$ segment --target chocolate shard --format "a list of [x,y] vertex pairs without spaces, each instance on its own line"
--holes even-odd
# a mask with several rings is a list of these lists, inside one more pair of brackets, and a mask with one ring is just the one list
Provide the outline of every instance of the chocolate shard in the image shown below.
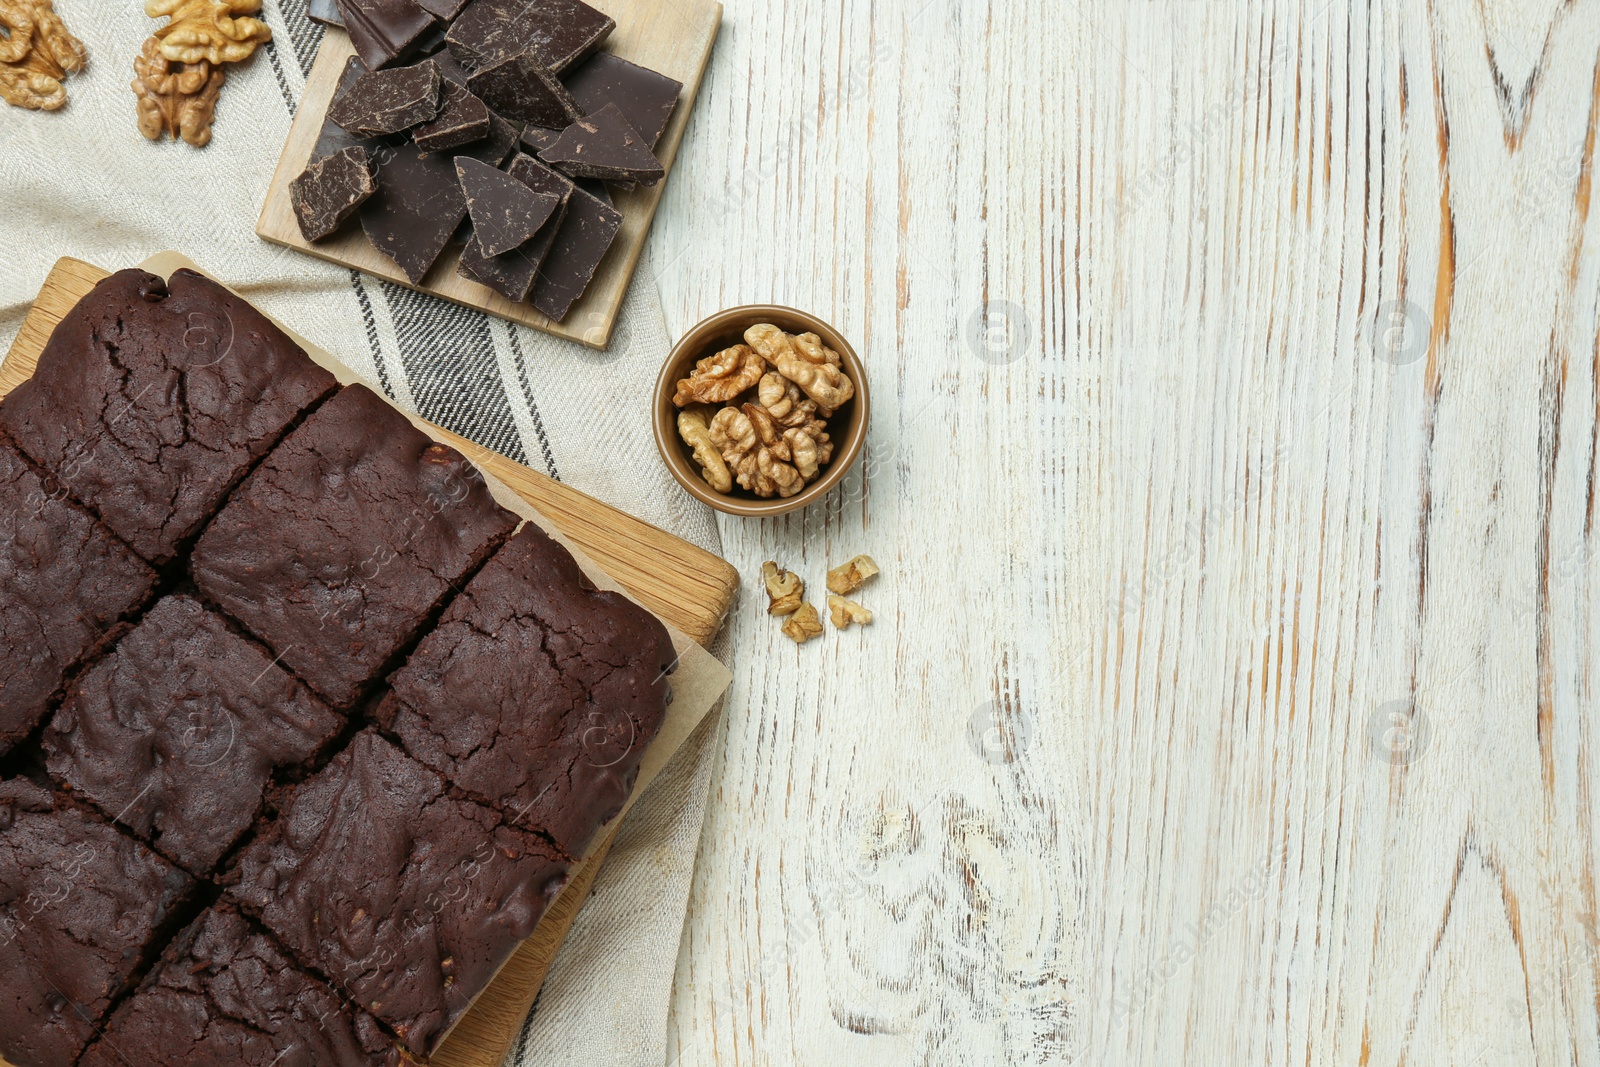
[[465,89],[471,72],[463,66],[453,53],[447,50],[441,50],[430,57],[439,69],[444,81]]
[[434,17],[415,0],[337,0],[340,15],[358,54],[369,68],[375,70],[390,65],[411,52],[436,26]]
[[337,0],[308,0],[307,7],[307,14],[310,19],[328,26],[333,26],[341,28],[345,25],[338,9]]
[[447,37],[447,45],[467,67],[488,67],[518,54],[531,51],[535,62],[559,75],[593,53],[616,27],[612,19],[580,0],[472,0],[452,25]]
[[447,81],[443,83],[441,104],[437,118],[413,130],[413,139],[418,147],[429,152],[443,151],[477,141],[488,135],[491,123],[491,114],[485,104],[467,89]]
[[348,147],[313,163],[290,185],[291,201],[302,233],[306,240],[314,242],[333,234],[377,189],[375,164],[365,146]]
[[562,226],[575,187],[571,181],[526,154],[518,153],[507,166],[507,173],[536,192],[556,197],[559,202],[557,209],[541,229],[528,241],[519,247],[497,256],[487,256],[475,238],[467,244],[460,258],[457,272],[495,290],[514,302],[528,301],[542,265]]
[[619,181],[634,181],[651,186],[664,178],[665,171],[642,137],[629,123],[615,104],[608,104],[593,115],[575,122],[565,130],[555,144],[539,153],[541,159],[573,176]]
[[334,101],[327,115],[347,131],[361,137],[374,137],[398,133],[434,118],[440,111],[441,76],[437,65],[430,60],[413,66],[369,72],[359,77],[351,87]]
[[553,145],[560,138],[560,130],[533,125],[528,125],[523,130],[521,136],[521,144],[526,151],[536,154],[540,151]]
[[475,237],[483,254],[496,256],[515,249],[530,240],[548,220],[561,202],[557,196],[538,192],[497,168],[467,157],[461,157],[454,162],[466,199]]
[[[363,228],[373,245],[392,258],[413,284],[419,284],[443,252],[467,216],[467,207],[451,153],[425,153],[412,143],[388,146],[378,159],[378,191],[359,208]],[[516,142],[516,129],[492,115],[490,135],[464,153],[495,167],[502,161]]]
[[622,223],[621,213],[579,189],[575,189],[568,203],[567,215],[541,268],[531,299],[537,309],[554,321],[562,321],[585,292],[614,241]]
[[598,52],[566,74],[562,80],[580,107],[588,116],[599,112],[608,104],[614,104],[653,151],[664,132],[678,103],[683,87],[681,82],[606,52]]
[[481,98],[490,109],[507,118],[546,127],[563,128],[582,117],[582,113],[560,81],[530,52],[524,52],[481,69],[468,78],[468,88]]

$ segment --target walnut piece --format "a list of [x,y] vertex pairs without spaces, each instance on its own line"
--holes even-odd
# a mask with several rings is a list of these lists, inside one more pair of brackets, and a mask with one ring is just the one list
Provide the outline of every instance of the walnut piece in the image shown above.
[[804,583],[793,572],[780,569],[774,561],[767,561],[762,568],[762,577],[769,599],[769,614],[775,616],[784,616],[791,615],[803,605]]
[[782,627],[782,632],[797,644],[802,644],[811,639],[822,635],[823,629],[817,609],[812,605],[808,603],[801,605],[790,617],[788,622]]
[[830,351],[819,343],[796,343],[797,339],[773,325],[759,324],[748,329],[745,334],[746,342],[775,370],[797,386],[812,400],[816,402],[818,413],[827,418],[854,396],[854,385],[836,363],[829,360]]
[[795,468],[777,456],[772,447],[763,443],[760,433],[750,417],[738,407],[728,406],[719,411],[710,423],[710,436],[740,486],[763,498],[793,496],[804,488],[805,480]]
[[733,484],[732,475],[716,443],[712,438],[705,408],[692,408],[679,413],[677,423],[680,436],[693,450],[693,458],[701,468],[701,476],[711,488],[718,492],[725,493],[731,492]]
[[827,599],[832,623],[838,629],[848,629],[852,624],[869,625],[873,622],[874,616],[872,612],[862,605],[838,595],[830,594]]
[[68,101],[63,81],[69,73],[82,71],[88,62],[84,45],[70,33],[54,10],[52,0],[0,0],[0,93],[0,98],[13,106],[50,111],[63,107]]
[[170,17],[170,22],[155,31],[162,57],[173,63],[192,64],[204,62],[214,65],[244,61],[251,56],[259,44],[272,40],[271,30],[264,22],[247,16],[261,12],[261,0],[146,0],[145,12],[151,18]]
[[150,140],[159,140],[165,135],[180,137],[191,146],[203,148],[211,139],[211,125],[218,95],[226,76],[222,68],[204,60],[191,64],[171,61],[162,54],[158,38],[152,37],[146,40],[141,55],[133,61],[137,78],[131,83],[137,98],[137,121],[140,132]]
[[802,428],[815,426],[811,433],[814,437],[825,425],[822,420],[816,418],[817,408],[816,402],[807,398],[795,384],[776,372],[769,372],[762,377],[757,387],[758,402],[779,426],[786,428]]
[[731,401],[757,384],[765,370],[764,362],[749,346],[739,344],[700,360],[689,377],[678,382],[674,402],[680,409],[692,403],[720,403]]
[[843,596],[854,592],[880,573],[880,569],[871,557],[863,554],[857,556],[846,563],[829,571],[826,582],[827,588],[833,593]]

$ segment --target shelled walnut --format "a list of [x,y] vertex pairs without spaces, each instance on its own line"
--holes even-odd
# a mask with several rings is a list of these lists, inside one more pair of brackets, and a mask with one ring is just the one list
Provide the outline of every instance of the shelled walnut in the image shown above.
[[0,73],[0,98],[11,105],[28,109],[54,111],[68,103],[64,82],[68,74],[82,71],[88,62],[85,46],[66,29],[51,0],[0,0]]
[[850,594],[862,587],[865,583],[880,573],[880,569],[871,557],[863,554],[855,557],[846,563],[829,571],[826,583],[830,591],[841,596]]
[[137,121],[140,132],[151,141],[170,135],[198,148],[209,143],[216,102],[225,81],[224,64],[244,61],[272,36],[270,28],[250,15],[260,12],[261,0],[146,0],[145,13],[152,18],[169,17],[169,21],[153,33],[134,62],[136,77],[131,85],[137,97]]
[[[792,497],[818,478],[836,450],[826,420],[854,395],[854,385],[840,368],[841,358],[813,334],[790,335],[770,324],[760,324],[745,331],[746,344],[736,344],[700,360],[689,377],[679,380],[673,401],[679,408],[708,404],[725,405],[708,417],[679,415],[679,435],[693,450],[705,482],[720,493],[732,491],[724,473],[744,489],[761,498]],[[707,443],[721,457],[721,465],[712,462]]]
[[830,594],[827,599],[832,623],[838,629],[848,629],[852,624],[869,625],[874,621],[874,614],[862,605],[835,594]]
[[811,639],[823,635],[823,629],[817,609],[813,605],[806,603],[790,616],[788,621],[782,628],[782,632],[797,644],[802,644]]
[[793,572],[780,569],[774,561],[768,561],[763,564],[762,573],[763,580],[769,599],[769,614],[775,616],[786,616],[792,614],[803,605],[804,584]]

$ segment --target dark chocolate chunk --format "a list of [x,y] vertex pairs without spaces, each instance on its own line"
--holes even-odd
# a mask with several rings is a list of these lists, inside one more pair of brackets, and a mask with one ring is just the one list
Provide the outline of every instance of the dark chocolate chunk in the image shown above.
[[484,255],[497,256],[521,246],[544,226],[561,202],[559,196],[537,192],[525,184],[492,166],[463,156],[456,160],[457,174],[465,194],[476,241]]
[[338,8],[337,0],[308,0],[307,7],[307,14],[310,19],[328,26],[344,28],[344,22]]
[[563,84],[529,51],[480,69],[469,78],[468,87],[494,111],[507,118],[549,127],[563,128],[583,116]]
[[375,166],[368,150],[358,146],[343,149],[333,155],[313,163],[290,185],[291,199],[302,234],[309,241],[317,241],[333,233],[376,191]]
[[534,237],[520,247],[498,256],[488,257],[474,239],[462,252],[458,269],[461,274],[491,288],[515,302],[528,301],[542,265],[565,219],[568,201],[574,191],[574,183],[529,156],[519,153],[508,166],[509,174],[534,190],[556,196],[560,202],[555,212]]
[[430,57],[438,67],[444,80],[461,88],[466,88],[471,72],[465,67],[461,63],[453,53],[447,50],[441,50]]
[[568,73],[562,80],[584,113],[592,116],[609,104],[615,104],[627,121],[653,150],[667,126],[680,98],[682,83],[657,72],[629,62],[609,53],[599,52]]
[[435,26],[435,18],[415,0],[337,0],[339,11],[354,47],[369,69],[378,70],[411,53]]
[[328,114],[338,125],[358,137],[373,137],[398,133],[434,118],[439,113],[441,77],[438,67],[430,60],[409,67],[372,71],[359,77],[351,87],[333,102]]
[[454,22],[447,36],[448,47],[469,67],[486,67],[527,51],[539,65],[559,75],[594,52],[615,28],[615,21],[580,0],[473,0]]
[[[379,160],[378,192],[360,207],[361,225],[376,247],[392,258],[414,284],[419,283],[439,257],[467,216],[467,208],[451,153],[428,154],[408,142],[388,148]],[[463,154],[497,166],[516,143],[516,129],[492,115],[490,134]]]
[[428,152],[444,151],[480,140],[489,134],[491,114],[485,104],[468,89],[446,80],[443,84],[441,104],[437,118],[413,130],[413,138],[416,146]]
[[561,321],[588,287],[623,223],[621,213],[580,189],[575,189],[568,203],[568,213],[541,268],[532,298],[535,307],[554,321]]
[[574,176],[621,181],[634,181],[649,185],[657,184],[665,175],[664,168],[647,146],[643,138],[629,123],[615,104],[608,104],[598,112],[569,126],[554,145],[540,153],[540,159]]
[[416,0],[420,5],[441,21],[446,23],[455,18],[466,4],[468,0]]
[[526,151],[535,154],[555,144],[561,134],[561,130],[547,128],[535,125],[528,125],[523,130],[521,136],[521,144]]
[[[316,162],[348,147],[363,147],[368,149],[375,158],[381,158],[380,150],[386,146],[398,143],[403,139],[403,135],[396,135],[386,138],[362,138],[349,133],[325,114],[323,125],[310,156],[309,162]],[[333,97],[336,101],[345,94],[368,69],[359,57],[353,56],[348,59]]]

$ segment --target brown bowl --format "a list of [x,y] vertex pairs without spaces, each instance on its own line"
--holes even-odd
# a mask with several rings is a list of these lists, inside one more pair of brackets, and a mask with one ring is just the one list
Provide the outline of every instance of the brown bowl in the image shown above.
[[[654,432],[659,451],[671,474],[690,494],[721,512],[748,517],[774,516],[798,510],[821,499],[844,478],[864,448],[870,404],[868,384],[863,366],[853,347],[827,323],[801,311],[777,305],[751,305],[732,308],[707,318],[686,333],[672,350],[660,372],[653,401]],[[687,376],[698,360],[741,341],[748,327],[767,322],[793,334],[812,332],[840,356],[844,370],[855,386],[855,396],[828,419],[828,432],[835,445],[833,457],[814,482],[792,497],[764,499],[735,486],[731,493],[719,493],[703,480],[690,448],[677,433],[676,419],[679,410],[672,401],[678,380]]]

